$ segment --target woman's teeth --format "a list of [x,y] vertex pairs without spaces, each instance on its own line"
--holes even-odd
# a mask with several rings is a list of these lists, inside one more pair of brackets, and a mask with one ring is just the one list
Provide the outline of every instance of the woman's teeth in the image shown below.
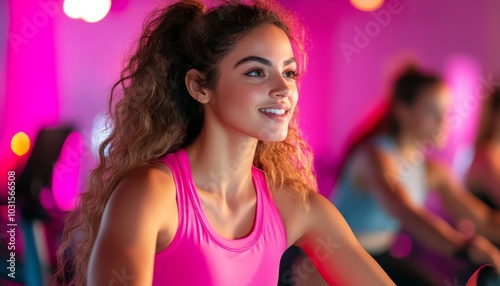
[[280,115],[282,115],[287,111],[284,109],[260,109],[260,111],[268,113],[272,113]]

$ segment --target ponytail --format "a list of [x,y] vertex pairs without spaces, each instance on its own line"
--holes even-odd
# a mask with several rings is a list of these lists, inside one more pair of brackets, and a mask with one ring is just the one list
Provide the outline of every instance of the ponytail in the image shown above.
[[[109,114],[112,130],[108,138],[100,145],[98,166],[91,172],[86,192],[81,193],[77,207],[66,219],[63,242],[58,252],[58,269],[56,275],[57,282],[66,285],[86,285],[86,269],[106,204],[118,182],[133,168],[148,165],[165,155],[186,147],[197,137],[203,124],[203,112],[201,104],[191,97],[185,84],[185,75],[191,69],[197,69],[203,76],[198,83],[205,88],[214,89],[218,78],[218,64],[231,50],[246,33],[259,26],[266,24],[274,25],[284,31],[291,41],[299,69],[305,66],[303,51],[301,27],[282,7],[270,0],[256,0],[249,5],[246,0],[229,0],[225,3],[207,10],[200,1],[187,0],[156,10],[147,17],[137,45],[122,72],[119,80],[113,86],[109,103]],[[259,142],[253,163],[265,172],[268,185],[272,191],[284,185],[288,186],[287,190],[293,190],[303,194],[317,190],[312,164],[312,152],[300,135],[296,122],[296,109],[290,124],[288,135],[284,142]]]

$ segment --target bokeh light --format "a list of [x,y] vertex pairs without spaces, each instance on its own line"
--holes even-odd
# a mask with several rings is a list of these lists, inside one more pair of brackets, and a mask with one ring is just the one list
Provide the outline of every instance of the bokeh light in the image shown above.
[[358,9],[364,11],[373,11],[381,7],[384,2],[384,0],[350,0],[351,4]]
[[65,141],[58,159],[54,166],[52,180],[52,190],[54,199],[57,207],[62,210],[70,210],[74,209],[79,186],[79,179],[81,160],[83,148],[83,142],[82,137],[79,132],[74,132],[69,135]]
[[77,19],[81,18],[81,16],[82,10],[80,6],[84,4],[83,3],[82,1],[74,0],[65,0],[63,5],[63,9],[65,13],[68,17],[73,19]]
[[69,17],[75,19],[82,19],[87,22],[91,23],[95,23],[100,21],[106,17],[109,12],[111,8],[111,0],[65,0],[63,7],[65,14]]
[[30,147],[30,140],[27,134],[23,132],[18,132],[12,137],[11,142],[11,148],[14,153],[18,156],[22,156],[28,152]]
[[391,247],[390,252],[391,255],[396,258],[403,258],[408,256],[412,251],[413,247],[413,243],[411,239],[408,235],[402,234],[398,234],[395,239]]
[[[97,157],[99,156],[99,148],[103,141],[107,139],[111,133],[112,129],[108,124],[107,119],[105,113],[98,113],[94,119],[93,124],[91,138],[91,149],[94,156]],[[108,146],[105,150],[105,155],[107,155]]]

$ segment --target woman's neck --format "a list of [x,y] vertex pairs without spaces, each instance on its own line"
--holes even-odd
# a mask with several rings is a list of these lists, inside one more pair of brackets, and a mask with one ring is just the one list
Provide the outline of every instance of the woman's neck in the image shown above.
[[188,155],[193,176],[196,186],[204,191],[219,195],[224,199],[230,200],[242,192],[248,191],[249,187],[252,183],[252,176],[251,171],[257,143],[257,139],[239,136],[232,136],[224,132],[215,132],[212,130],[203,129],[194,142],[185,148]]
[[409,134],[402,133],[397,136],[394,137],[399,154],[404,158],[410,158],[412,154],[416,152],[417,151],[421,151],[418,143],[419,141],[414,137],[409,135]]

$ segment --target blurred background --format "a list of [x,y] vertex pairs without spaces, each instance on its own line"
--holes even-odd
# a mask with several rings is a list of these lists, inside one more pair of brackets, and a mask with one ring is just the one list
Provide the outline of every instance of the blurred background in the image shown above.
[[[160,3],[173,1],[145,0],[2,0],[0,4],[0,136],[1,262],[0,285],[49,285],[57,246],[60,241],[64,215],[75,206],[75,197],[84,187],[86,178],[96,159],[96,148],[106,135],[103,117],[111,85],[118,79],[124,57],[138,35],[145,15]],[[303,20],[309,39],[309,64],[300,89],[301,126],[315,152],[315,162],[320,192],[328,196],[332,190],[334,173],[346,148],[349,136],[369,120],[369,116],[386,97],[391,78],[407,59],[416,60],[424,67],[443,74],[453,91],[452,115],[457,121],[457,128],[451,128],[447,147],[433,155],[444,158],[460,177],[468,162],[481,99],[477,95],[480,90],[495,84],[495,75],[500,75],[500,0],[469,0],[455,1],[411,0],[360,1],[280,0]],[[15,245],[15,279],[8,267],[12,266],[11,249]],[[11,181],[16,181],[15,200],[10,198],[8,186]]]

